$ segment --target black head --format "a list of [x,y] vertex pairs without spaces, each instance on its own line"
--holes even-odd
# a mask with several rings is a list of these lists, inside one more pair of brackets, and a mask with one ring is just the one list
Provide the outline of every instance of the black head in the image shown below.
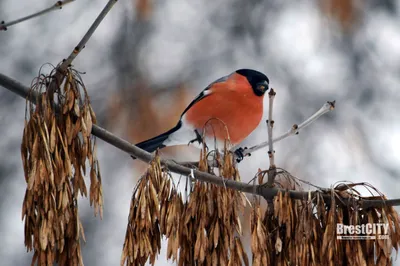
[[258,96],[262,96],[269,88],[269,80],[267,76],[260,72],[254,70],[248,69],[241,69],[236,71],[236,73],[246,77],[248,81],[251,85],[255,94]]

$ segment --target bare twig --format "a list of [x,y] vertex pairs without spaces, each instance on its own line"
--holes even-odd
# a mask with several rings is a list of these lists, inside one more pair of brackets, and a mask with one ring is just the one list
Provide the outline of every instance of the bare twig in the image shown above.
[[67,4],[72,2],[76,0],[66,0],[64,1],[58,1],[50,7],[35,13],[18,19],[8,22],[1,21],[0,26],[0,31],[5,31],[11,26],[22,22],[28,20],[45,14],[56,10],[60,9]]
[[[280,191],[284,191],[289,193],[291,198],[296,199],[307,199],[311,193],[313,197],[317,194],[321,194],[321,191],[302,191],[286,190],[270,187],[263,185],[259,185],[254,188],[253,184],[249,184],[236,181],[223,179],[214,175],[189,168],[181,165],[170,160],[161,160],[161,163],[172,172],[188,176],[192,174],[194,178],[200,181],[211,183],[220,186],[225,187],[239,191],[262,196],[266,199],[272,199]],[[91,134],[101,139],[115,147],[130,154],[147,163],[151,161],[153,157],[153,155],[118,137],[97,125],[93,125]],[[37,99],[35,93],[29,93],[29,88],[10,78],[0,73],[0,85],[24,98],[27,98],[33,102]],[[353,199],[343,198],[341,201],[348,205],[356,203],[362,208],[372,207],[395,206],[400,205],[400,199],[380,200],[375,200]],[[329,203],[331,199],[331,195],[325,193],[321,196]]]
[[62,64],[59,69],[59,71],[63,73],[68,67],[84,47],[99,25],[113,6],[117,1],[118,0],[109,0],[107,4],[103,9],[91,26],[87,32],[82,39],[74,49],[69,56]]
[[67,69],[71,64],[72,62],[77,56],[84,47],[99,25],[117,1],[118,0],[109,0],[108,2],[86,33],[81,40],[68,57],[68,58],[63,60],[62,64],[58,65],[55,73],[51,82],[49,86],[49,90],[53,90],[63,82]]
[[269,114],[267,122],[268,132],[268,136],[269,148],[268,153],[270,162],[270,166],[269,168],[267,185],[271,187],[273,186],[276,174],[276,166],[274,160],[274,152],[275,152],[273,148],[273,128],[274,124],[273,115],[273,104],[275,97],[276,93],[272,87],[268,94],[269,96]]
[[[295,124],[291,127],[292,128],[282,135],[274,139],[273,140],[274,143],[282,140],[290,136],[298,134],[300,130],[308,126],[316,120],[321,116],[327,113],[335,108],[335,101],[329,101],[326,103],[315,113],[299,125]],[[244,156],[247,156],[252,153],[258,150],[266,147],[269,145],[269,141],[267,141],[260,144],[253,146],[248,149],[247,148],[244,152]]]

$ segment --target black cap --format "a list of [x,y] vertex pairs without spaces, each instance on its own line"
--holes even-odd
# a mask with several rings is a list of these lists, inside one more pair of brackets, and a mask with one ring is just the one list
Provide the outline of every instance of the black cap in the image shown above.
[[264,94],[264,91],[262,94],[257,88],[259,84],[260,86],[260,83],[265,83],[269,84],[269,80],[267,76],[264,74],[255,70],[249,69],[240,69],[235,72],[247,78],[248,81],[252,87],[256,95],[260,96]]

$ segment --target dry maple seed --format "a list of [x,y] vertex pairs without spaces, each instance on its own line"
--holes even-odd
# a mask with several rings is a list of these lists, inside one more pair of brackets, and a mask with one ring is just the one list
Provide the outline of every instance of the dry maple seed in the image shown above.
[[93,139],[90,134],[91,128],[96,121],[96,117],[92,111],[86,89],[80,77],[76,71],[68,68],[63,78],[63,82],[59,87],[54,81],[55,69],[48,75],[40,74],[32,83],[30,94],[34,96],[36,105],[27,101],[24,129],[21,146],[21,154],[25,178],[27,185],[22,208],[22,217],[25,223],[25,244],[28,250],[34,250],[32,264],[45,265],[51,265],[55,263],[59,265],[83,265],[80,247],[80,239],[85,240],[83,228],[78,215],[78,194],[87,196],[87,191],[84,179],[86,158],[89,159],[91,175],[90,200],[95,209],[95,214],[102,216],[102,192],[99,166],[95,153],[96,147]]

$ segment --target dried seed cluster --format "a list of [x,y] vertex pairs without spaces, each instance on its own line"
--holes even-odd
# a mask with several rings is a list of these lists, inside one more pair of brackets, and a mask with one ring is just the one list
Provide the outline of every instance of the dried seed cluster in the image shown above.
[[[167,258],[178,262],[178,265],[239,265],[243,264],[250,265],[242,244],[240,237],[242,233],[240,217],[246,202],[242,193],[206,183],[196,182],[187,202],[183,203],[181,196],[171,184],[170,178],[166,172],[161,170],[159,156],[152,161],[146,174],[142,177],[132,198],[129,220],[122,256],[121,265],[144,265],[149,258],[152,265],[161,247],[161,234],[167,237],[168,241],[167,250]],[[234,159],[231,153],[226,152],[222,159],[218,158],[220,162],[219,172],[222,178],[240,180],[238,172],[234,165]],[[206,152],[203,152],[199,168],[207,168]]]
[[[353,207],[342,204],[339,198],[361,199],[352,185],[341,184],[331,190],[332,195],[329,201],[324,200],[323,192],[312,194],[306,200],[293,200],[288,193],[280,192],[266,208],[261,206],[259,197],[254,199],[250,218],[252,265],[391,265],[391,252],[393,248],[397,251],[400,240],[400,227],[398,214],[392,207],[363,209],[355,203]],[[211,184],[196,181],[187,201],[184,203],[181,196],[171,184],[171,179],[166,170],[162,168],[157,154],[146,173],[141,179],[132,199],[129,221],[122,257],[121,265],[144,265],[148,259],[153,266],[160,250],[162,235],[166,236],[168,242],[167,251],[167,258],[176,261],[178,265],[249,265],[249,260],[241,242],[242,229],[240,221],[246,202],[245,196],[240,192]],[[346,241],[337,239],[336,224],[356,225],[368,223],[389,223],[389,239],[363,240]],[[224,154],[214,153],[213,166],[217,165],[218,174],[225,179],[240,180],[238,171],[234,164],[234,159],[226,144]],[[200,153],[199,170],[209,172],[215,170],[207,165],[209,154],[205,146]],[[266,172],[261,170],[257,173],[259,183],[263,184],[263,177]],[[293,187],[300,184],[284,181],[285,186]]]
[[[182,255],[180,259],[180,265],[190,265],[193,261],[192,251],[193,253],[195,262],[200,265],[249,265],[247,254],[244,251],[240,237],[242,232],[240,217],[243,213],[246,200],[243,193],[206,183],[196,182],[195,187],[190,196],[185,213],[184,219],[185,223],[182,229],[185,241],[181,244],[192,249]],[[215,160],[218,162],[218,170],[221,178],[240,181],[239,173],[234,163],[234,159],[228,148],[228,142],[225,142],[223,157],[217,151]],[[208,171],[208,164],[206,148],[202,150],[199,167],[203,171]]]
[[260,265],[271,265],[267,263],[271,261],[271,256],[274,255],[269,253],[272,249],[271,244],[271,240],[268,236],[268,233],[266,227],[263,222],[263,218],[264,216],[261,210],[259,201],[255,201],[251,214],[251,248],[253,256],[252,257],[253,265],[257,266]]
[[[145,175],[141,178],[132,197],[127,229],[121,259],[121,265],[145,265],[147,260],[150,258],[150,263],[154,265],[156,257],[160,250],[161,246],[161,240],[160,223],[163,223],[163,228],[165,228],[165,221],[161,222],[160,199],[162,205],[162,199],[168,200],[170,194],[171,186],[170,180],[162,170],[159,157],[157,155],[150,164],[149,168]],[[164,210],[163,216],[164,220],[166,216]]]
[[60,265],[83,265],[80,247],[80,238],[84,238],[83,228],[78,215],[78,207],[77,200],[79,192],[83,195],[88,195],[84,179],[86,172],[85,162],[88,158],[91,179],[90,194],[90,203],[94,204],[95,214],[102,213],[103,200],[99,167],[95,152],[95,143],[90,134],[93,123],[96,123],[96,118],[90,104],[88,95],[81,79],[76,71],[68,68],[61,87],[57,85],[54,76],[55,70],[49,75],[40,74],[32,84],[30,93],[35,96],[36,104],[27,103],[27,107],[21,149],[22,160],[27,187],[23,203],[22,216],[25,221],[25,245],[29,251],[34,249],[32,264],[45,265],[52,265],[56,263]]
[[[251,216],[251,221],[253,265],[392,265],[391,252],[393,248],[397,251],[400,241],[400,227],[398,214],[393,207],[363,209],[357,206],[347,207],[341,204],[333,193],[330,203],[325,202],[320,194],[313,198],[303,201],[291,199],[288,193],[279,193],[273,203],[273,213],[266,211],[262,213],[259,201],[255,201]],[[337,223],[349,225],[359,225],[369,223],[389,223],[389,239],[380,239],[370,240],[354,240],[348,241],[337,239],[336,228]]]

